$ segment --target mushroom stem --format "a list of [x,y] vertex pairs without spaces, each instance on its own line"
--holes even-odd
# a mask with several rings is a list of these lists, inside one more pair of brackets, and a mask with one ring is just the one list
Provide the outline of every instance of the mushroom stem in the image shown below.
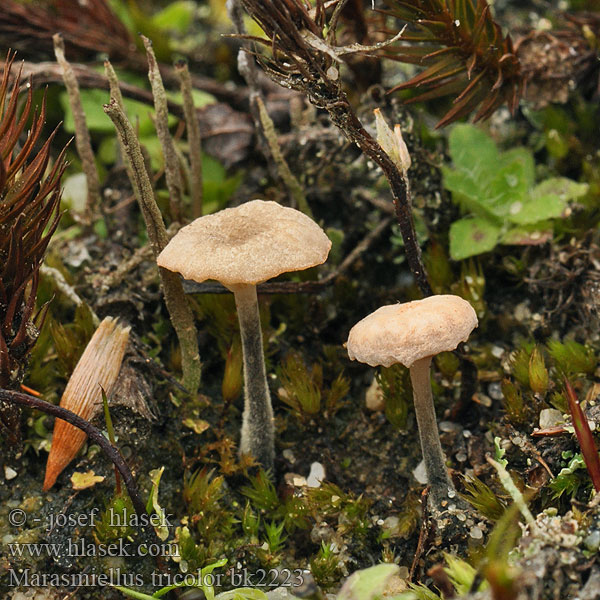
[[448,501],[448,490],[455,490],[449,477],[445,463],[440,441],[432,394],[430,376],[430,366],[432,357],[428,356],[414,362],[410,368],[410,374],[413,390],[413,396],[423,457],[428,481],[430,488],[430,498],[435,506],[440,507],[443,500]]
[[266,376],[256,285],[236,285],[230,287],[234,294],[240,327],[243,355],[245,404],[241,431],[240,454],[251,454],[264,469],[272,469],[274,461],[274,432],[273,413]]

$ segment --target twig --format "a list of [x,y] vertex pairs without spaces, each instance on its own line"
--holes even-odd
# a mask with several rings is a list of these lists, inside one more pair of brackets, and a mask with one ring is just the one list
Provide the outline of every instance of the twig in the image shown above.
[[203,191],[202,160],[201,154],[202,152],[202,143],[198,121],[194,105],[192,93],[192,83],[187,63],[184,61],[178,61],[175,65],[175,72],[180,82],[180,86],[183,98],[183,104],[189,148],[190,167],[191,171],[190,176],[190,195],[192,199],[192,213],[194,218],[202,217]]
[[82,162],[82,168],[87,180],[87,199],[85,219],[89,224],[100,203],[100,184],[94,158],[89,131],[87,127],[86,119],[81,100],[77,79],[73,70],[65,57],[64,50],[64,41],[61,34],[56,33],[53,37],[55,56],[62,70],[63,79],[67,92],[75,126],[75,140],[78,154]]
[[[246,87],[229,87],[212,79],[195,74],[191,74],[192,84],[195,89],[202,90],[214,96],[219,100],[239,110],[247,110],[249,93]],[[63,81],[59,66],[52,62],[35,62],[23,61],[23,81],[28,81],[31,76],[35,88],[50,83],[57,83]],[[86,65],[74,63],[71,66],[77,78],[80,87],[106,89],[107,85],[105,77]],[[124,96],[153,105],[151,92],[129,83],[118,82]],[[169,65],[160,64],[159,67],[164,80],[168,82],[175,81],[173,70]],[[169,101],[169,111],[183,119],[184,114],[182,107],[177,103]]]
[[182,222],[183,214],[182,207],[183,183],[173,140],[169,131],[168,120],[168,106],[166,94],[153,50],[151,41],[146,37],[141,35],[147,54],[149,68],[148,77],[151,84],[156,114],[155,119],[155,125],[158,137],[162,148],[165,166],[165,174],[167,186],[169,192],[171,217],[175,221]]
[[[421,292],[426,296],[432,294],[416,237],[407,185],[403,174],[389,156],[371,135],[367,132],[358,118],[341,86],[339,72],[329,53],[317,50],[307,42],[307,32],[322,38],[326,26],[324,10],[317,10],[314,18],[309,12],[305,3],[300,0],[240,0],[246,11],[260,26],[267,36],[262,43],[272,49],[272,59],[260,58],[262,67],[271,78],[279,84],[305,93],[312,104],[327,111],[333,123],[374,162],[381,168],[389,183],[394,201],[396,216],[404,243],[408,265]],[[316,8],[321,9],[323,5],[322,0],[318,0]]]
[[428,503],[428,499],[430,488],[428,485],[421,494],[422,518],[421,526],[415,554],[410,568],[408,580],[413,581],[418,563],[424,551],[426,538],[428,533],[429,526]]
[[[67,282],[62,274],[58,269],[42,264],[39,270],[41,275],[50,279],[58,291],[65,295],[75,306],[79,306],[84,303],[84,302],[71,285]],[[100,324],[100,320],[94,311],[89,307],[93,323],[96,327]]]
[[[139,142],[131,125],[113,98],[110,103],[104,106],[104,111],[112,120],[125,148],[126,156],[134,176],[132,184],[144,218],[152,251],[156,258],[169,241],[168,234],[161,214],[155,200],[151,183],[144,162]],[[167,308],[181,347],[183,378],[183,384],[192,395],[196,393],[200,382],[201,366],[198,348],[197,333],[192,312],[186,298],[179,276],[165,269],[159,268],[159,274]]]
[[[24,393],[4,389],[0,389],[0,401],[36,409],[65,421],[83,431],[93,441],[98,444],[120,473],[135,510],[140,518],[140,523],[147,523],[147,513],[144,502],[141,498],[136,482],[130,469],[117,448],[111,444],[101,431],[86,420],[69,410]],[[145,530],[148,536],[157,540],[153,527],[149,525]]]
[[[393,218],[387,216],[370,232],[360,242],[345,258],[339,266],[322,279],[317,281],[293,282],[271,282],[259,284],[257,288],[257,294],[284,294],[317,293],[332,283],[341,275],[348,270],[351,266],[393,222]],[[215,294],[230,293],[228,289],[217,283],[199,283],[184,279],[184,289],[186,293],[211,293]]]

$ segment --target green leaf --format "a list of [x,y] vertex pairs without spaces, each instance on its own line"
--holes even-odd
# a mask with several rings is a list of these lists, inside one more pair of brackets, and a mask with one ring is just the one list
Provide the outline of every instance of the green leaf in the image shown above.
[[189,0],[181,0],[172,3],[152,17],[152,22],[154,26],[165,31],[176,31],[184,35],[192,23],[196,7],[195,3]]
[[215,600],[267,600],[268,597],[262,590],[254,588],[237,588],[232,590],[226,591],[219,594],[215,597]]
[[480,203],[485,206],[497,217],[504,218],[509,214],[511,207],[515,202],[527,197],[529,186],[527,180],[527,167],[518,160],[514,160],[496,170],[494,175],[490,178],[485,189],[481,194]]
[[482,179],[477,175],[497,167],[498,155],[498,151],[495,143],[488,135],[477,127],[467,124],[459,124],[454,127],[451,132],[449,138],[449,153],[456,168],[465,170],[473,173],[473,179],[477,181]]
[[546,242],[552,238],[552,224],[548,221],[542,221],[538,223],[511,228],[501,236],[500,243],[510,245],[540,245]]
[[155,600],[156,596],[151,596],[144,593],[139,592],[120,586],[111,586],[120,591],[127,596],[139,600]]
[[382,595],[390,578],[398,573],[399,567],[394,564],[383,563],[364,569],[355,572],[346,580],[337,596],[336,600],[372,600],[377,597]]
[[518,199],[526,196],[534,182],[535,168],[532,152],[525,148],[516,148],[500,154],[493,140],[482,131],[471,125],[455,126],[450,136],[450,151],[454,164],[454,169],[443,168],[445,187],[453,193],[453,199],[461,205],[463,209],[476,215],[494,221],[498,218],[503,219],[508,215],[512,204]]
[[521,147],[517,147],[502,153],[499,158],[501,166],[504,166],[516,162],[520,163],[522,168],[522,177],[526,185],[526,189],[531,188],[535,182],[535,164],[532,152],[527,148]]
[[[114,133],[114,126],[103,110],[103,105],[109,101],[109,95],[106,90],[96,89],[81,89],[80,95],[83,108],[85,113],[87,126],[91,132]],[[146,104],[134,100],[124,99],[124,105],[127,113],[134,126],[138,127],[136,120],[139,116],[139,129],[140,135],[155,133],[153,124],[149,116],[153,109]],[[65,116],[63,128],[70,133],[75,133],[74,122],[66,91],[62,91],[58,97]]]
[[472,212],[481,216],[493,219],[495,216],[486,205],[481,203],[482,189],[479,183],[473,178],[471,174],[461,170],[442,167],[442,171],[444,178],[444,184],[445,188],[452,192],[454,202],[458,203],[462,207],[465,212]]
[[558,196],[565,203],[583,196],[587,193],[589,188],[588,184],[576,182],[570,179],[561,177],[547,179],[540,183],[531,190],[531,198],[545,197],[550,194]]
[[451,257],[455,260],[460,260],[492,250],[497,244],[501,234],[501,229],[487,219],[477,218],[464,218],[454,222],[451,226],[449,234],[450,240],[450,251]]
[[558,196],[554,194],[547,194],[549,195],[535,197],[531,195],[528,200],[524,201],[516,200],[510,207],[508,218],[511,222],[521,225],[535,224],[548,219],[561,217],[566,207],[566,202]]

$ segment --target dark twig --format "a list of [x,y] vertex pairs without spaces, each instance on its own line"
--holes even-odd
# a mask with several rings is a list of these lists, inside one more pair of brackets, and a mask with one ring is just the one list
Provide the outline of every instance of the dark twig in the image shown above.
[[[336,54],[333,48],[323,52],[329,41],[323,38],[323,30],[327,26],[323,1],[319,0],[313,15],[308,10],[305,3],[298,0],[241,0],[243,7],[265,32],[266,38],[258,41],[271,49],[271,58],[259,56],[258,60],[267,74],[280,85],[305,93],[312,104],[327,111],[333,123],[372,160],[381,168],[389,183],[394,201],[396,216],[404,243],[408,265],[421,292],[426,296],[432,294],[416,237],[407,183],[398,167],[378,143],[365,129],[355,113],[342,87],[336,62],[331,56]],[[308,41],[313,38],[318,39],[318,46]]]
[[429,533],[428,495],[429,496],[430,487],[428,485],[421,494],[421,503],[423,512],[420,532],[415,553],[409,573],[408,581],[414,581],[418,564],[425,549],[425,543]]
[[[86,420],[69,410],[24,393],[4,389],[0,389],[0,401],[36,409],[63,420],[85,432],[89,438],[99,445],[118,470],[122,477],[135,510],[143,523],[147,522],[147,512],[144,503],[141,498],[136,482],[130,469],[117,448],[111,444],[101,431]],[[153,527],[149,526],[146,531],[152,538],[156,537]]]
[[[23,61],[22,91],[26,91],[30,77],[34,88],[39,88],[46,84],[63,82],[60,67],[54,63],[34,63]],[[107,77],[84,65],[74,63],[71,66],[81,88],[102,89],[109,90],[109,83]],[[205,117],[203,109],[199,108],[196,111],[203,137],[209,137],[226,133],[247,133],[253,131],[249,120],[245,129],[240,129],[237,120],[231,129],[222,128],[217,129],[211,124],[209,117]],[[236,92],[240,95],[239,101],[234,101],[226,94],[219,94],[208,85],[211,81],[198,80],[198,76],[192,75],[192,84],[195,89],[202,89],[226,101],[234,107],[244,108],[247,104],[248,94],[246,88],[236,88]],[[119,86],[124,97],[139,101],[152,106],[153,98],[150,91],[129,83],[120,81]],[[185,115],[182,104],[168,100],[169,113],[183,119]],[[168,67],[160,65],[161,74],[167,79],[165,73],[169,73],[169,80],[175,80],[175,75],[171,74]]]
[[[257,294],[282,294],[317,293],[332,283],[350,267],[391,224],[393,220],[391,217],[385,217],[372,231],[368,233],[354,249],[349,253],[338,267],[321,280],[315,281],[295,282],[287,281],[262,283],[257,286]],[[186,293],[211,293],[218,294],[231,292],[219,283],[199,283],[184,279],[184,289]]]

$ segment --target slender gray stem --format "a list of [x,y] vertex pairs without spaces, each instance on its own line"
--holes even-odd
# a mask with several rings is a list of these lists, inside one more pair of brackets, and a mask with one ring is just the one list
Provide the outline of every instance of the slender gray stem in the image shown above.
[[256,286],[252,285],[238,285],[230,287],[234,294],[240,326],[243,354],[245,405],[241,432],[240,453],[252,455],[266,469],[272,469],[274,461],[274,430],[273,413],[266,376]]
[[449,477],[445,463],[440,441],[432,394],[430,378],[430,371],[431,357],[425,357],[415,362],[410,368],[410,374],[413,390],[413,395],[421,445],[430,491],[430,499],[437,507],[441,507],[441,501],[448,501],[448,490],[455,490]]

